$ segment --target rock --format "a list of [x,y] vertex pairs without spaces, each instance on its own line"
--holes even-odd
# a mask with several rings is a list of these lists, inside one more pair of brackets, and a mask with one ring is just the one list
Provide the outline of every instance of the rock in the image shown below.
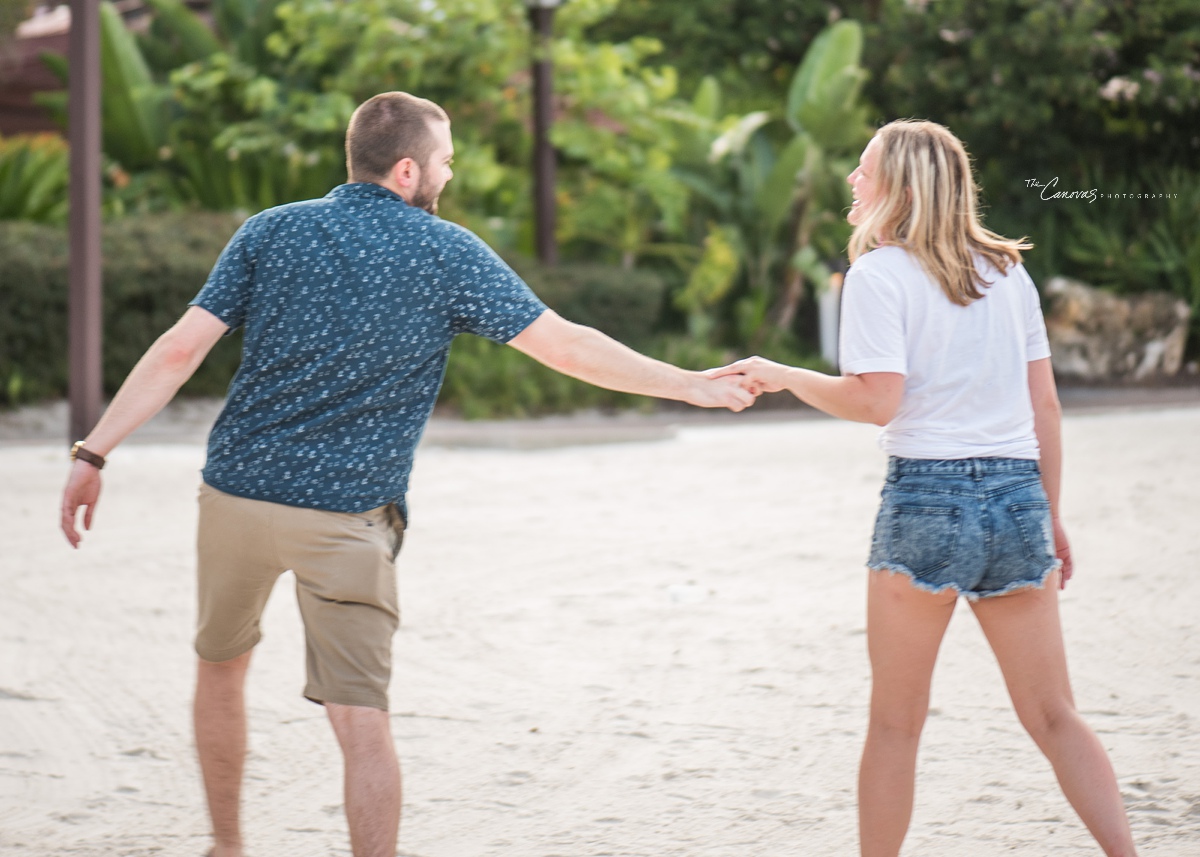
[[1046,319],[1054,370],[1061,377],[1092,381],[1121,380],[1145,380],[1176,375],[1181,369],[1191,312],[1186,302],[1168,293],[1156,292],[1119,296],[1067,278],[1055,277],[1048,282],[1045,289],[1048,300]]

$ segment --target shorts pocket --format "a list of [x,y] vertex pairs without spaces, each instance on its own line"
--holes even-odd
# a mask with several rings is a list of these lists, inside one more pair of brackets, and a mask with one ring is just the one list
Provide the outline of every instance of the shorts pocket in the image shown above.
[[381,553],[390,563],[394,563],[398,557],[402,545],[405,529],[403,519],[393,503],[353,516],[356,530],[378,547]]
[[961,522],[959,509],[953,507],[897,505],[892,508],[892,540],[890,554],[893,561],[903,565],[917,575],[927,574],[946,568],[951,564],[957,545]]
[[1009,513],[1016,525],[1023,545],[1026,557],[1033,562],[1051,562],[1056,556],[1049,502],[1039,500],[1012,504],[1007,507]]

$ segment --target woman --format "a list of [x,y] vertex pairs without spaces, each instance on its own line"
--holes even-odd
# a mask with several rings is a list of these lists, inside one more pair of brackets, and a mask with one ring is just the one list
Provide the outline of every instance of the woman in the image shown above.
[[860,842],[863,857],[893,857],[899,853],[911,816],[918,740],[926,717],[934,660],[959,595],[968,599],[998,660],[1019,719],[1051,763],[1066,797],[1109,857],[1135,855],[1135,848],[1113,771],[1102,745],[1074,709],[1059,621],[1056,591],[1072,576],[1070,548],[1058,515],[1061,460],[1060,411],[1037,292],[1021,263],[1021,252],[1032,245],[1004,238],[981,227],[969,159],[960,141],[941,125],[898,120],[877,131],[848,180],[853,188],[851,262],[843,294],[840,378],[751,358],[712,374],[743,372],[762,391],[786,390],[834,416],[885,425],[880,444],[891,456],[869,557],[867,642],[873,675],[869,726],[859,774]]

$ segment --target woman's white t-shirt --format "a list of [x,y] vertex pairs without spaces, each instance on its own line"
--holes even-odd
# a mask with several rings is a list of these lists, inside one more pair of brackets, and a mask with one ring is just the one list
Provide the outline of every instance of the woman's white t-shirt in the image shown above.
[[1028,363],[1051,355],[1036,287],[1022,265],[1011,266],[1005,276],[989,266],[981,269],[991,285],[983,290],[984,297],[964,307],[951,302],[939,284],[927,275],[917,259],[900,247],[880,247],[858,258],[847,275],[842,296],[840,358],[842,374],[899,373],[906,377],[900,409],[882,432],[879,445],[891,456],[926,459],[955,459],[979,457],[1040,458],[1028,385]]

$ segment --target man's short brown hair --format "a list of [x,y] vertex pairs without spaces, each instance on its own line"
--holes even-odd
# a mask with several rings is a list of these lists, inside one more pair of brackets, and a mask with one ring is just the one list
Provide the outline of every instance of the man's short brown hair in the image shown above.
[[450,122],[447,113],[435,103],[403,92],[394,91],[378,94],[360,105],[351,118],[346,139],[347,169],[350,181],[379,181],[385,179],[398,161],[408,157],[424,168],[436,144],[429,126],[435,122]]

